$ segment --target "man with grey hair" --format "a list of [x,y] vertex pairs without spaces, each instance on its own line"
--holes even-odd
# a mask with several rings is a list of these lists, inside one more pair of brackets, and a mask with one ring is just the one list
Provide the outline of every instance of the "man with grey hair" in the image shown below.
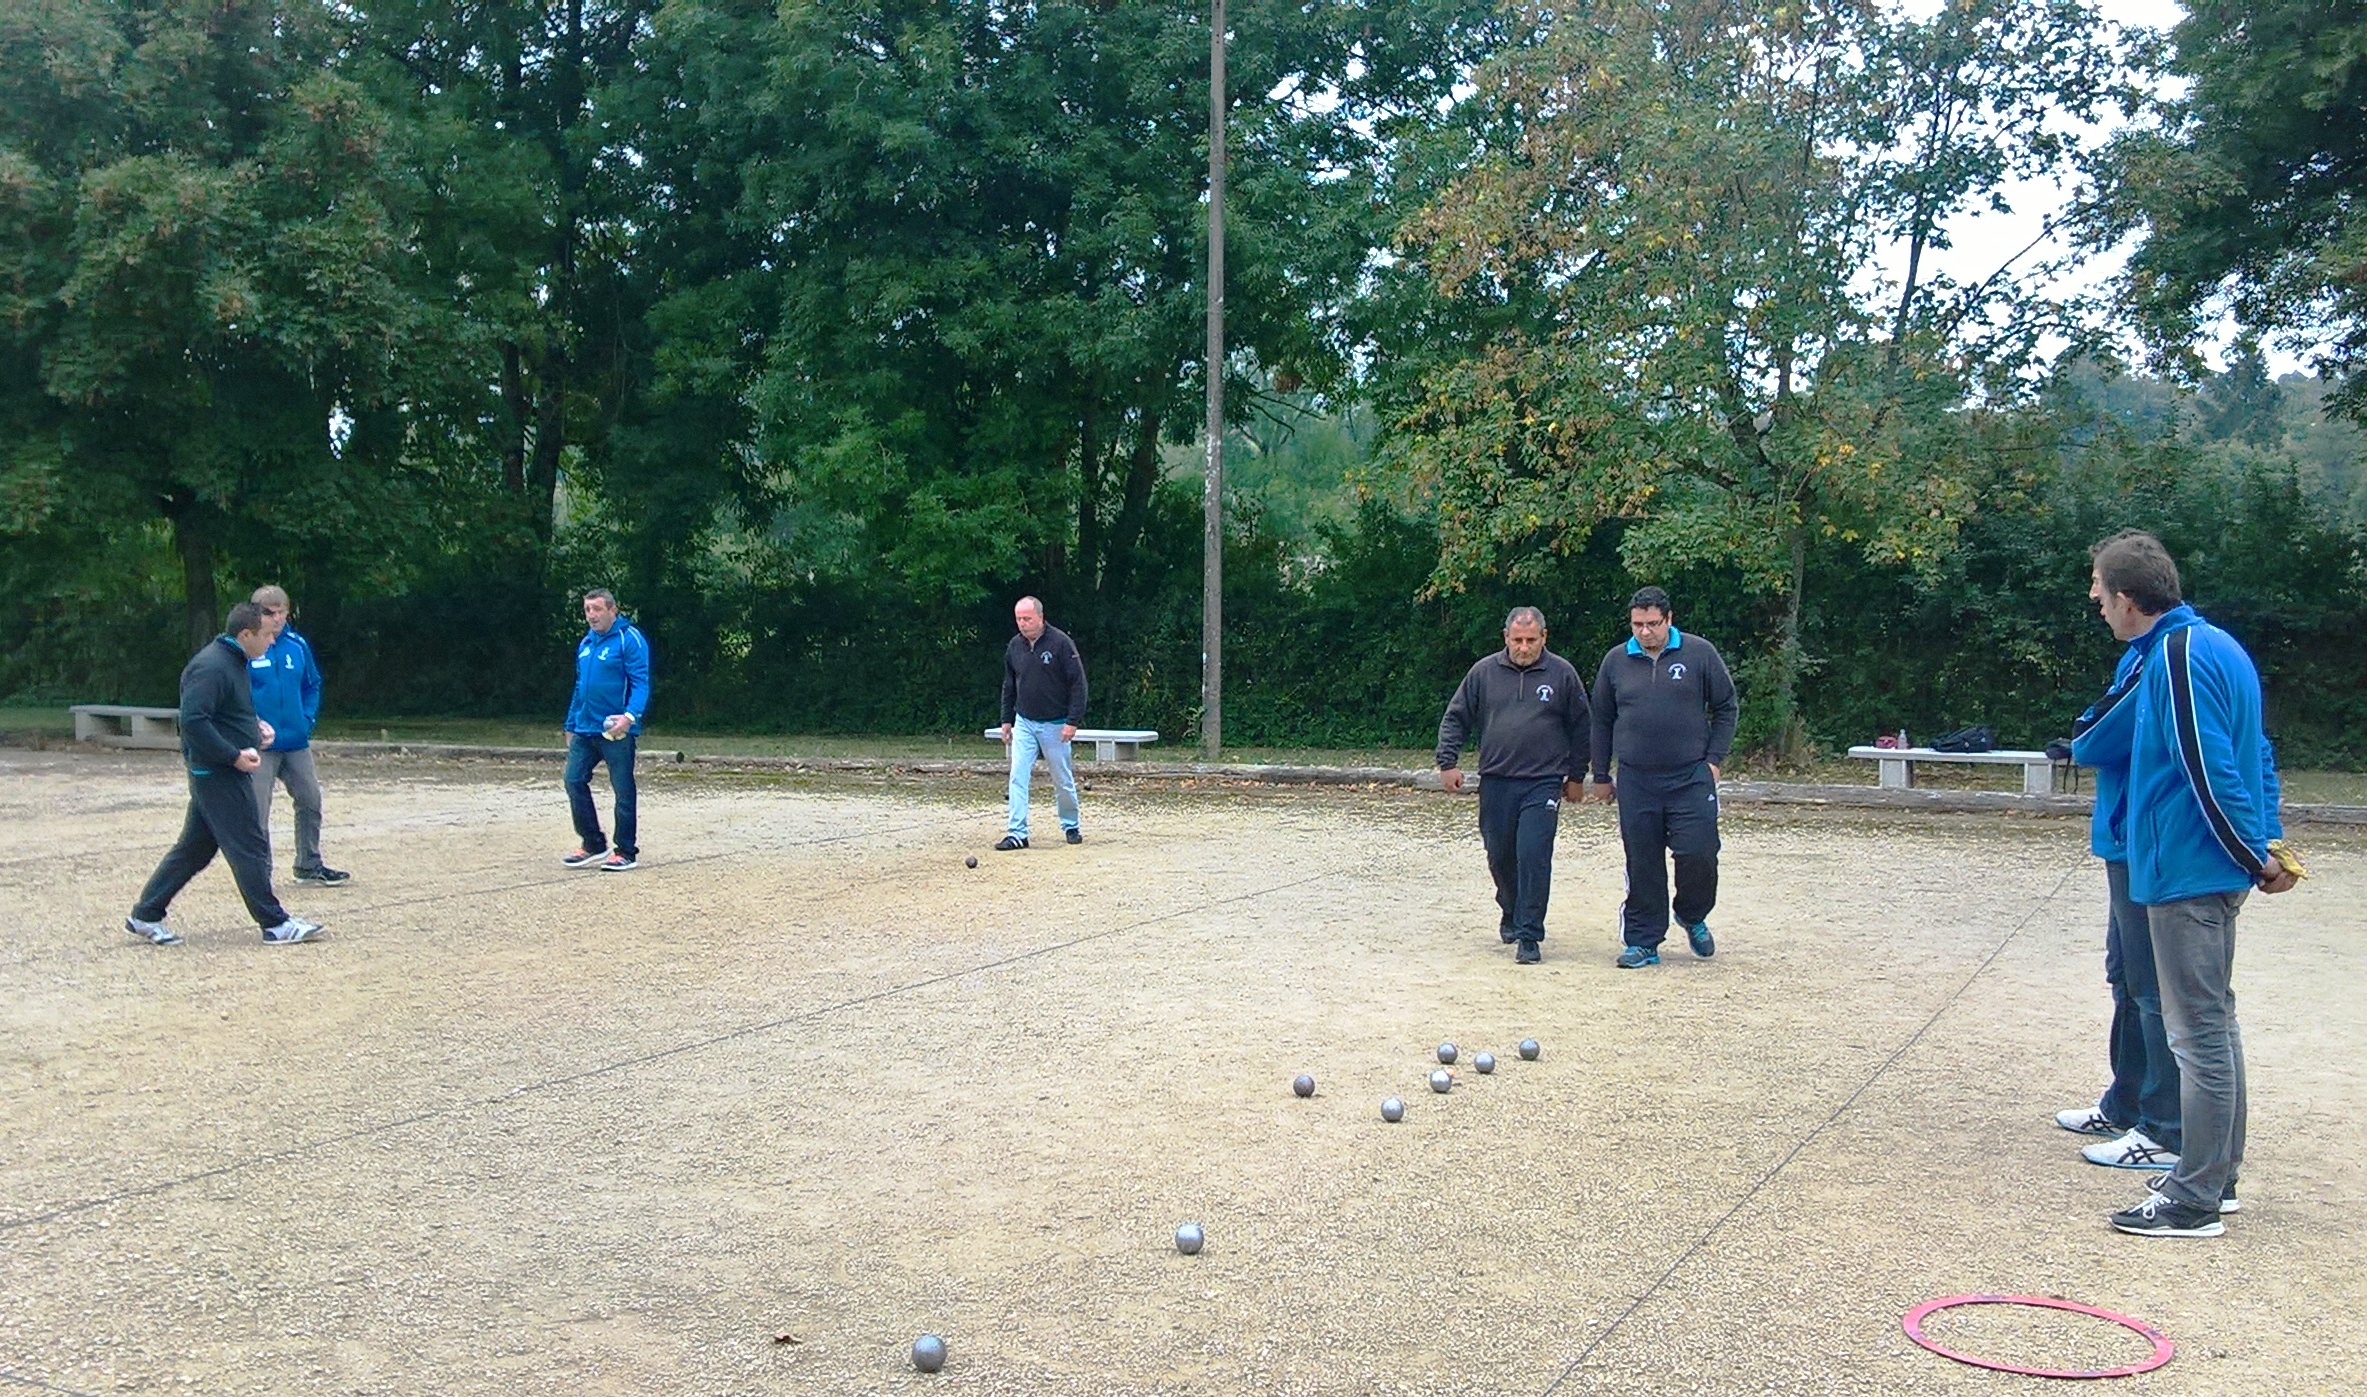
[[1571,664],[1546,649],[1547,625],[1540,610],[1522,605],[1506,615],[1503,649],[1477,662],[1466,675],[1441,718],[1435,758],[1443,790],[1459,793],[1465,781],[1458,762],[1466,739],[1476,740],[1480,750],[1479,824],[1500,911],[1499,940],[1517,946],[1516,963],[1540,962],[1560,804],[1581,797],[1590,715],[1585,689]]
[[1079,650],[1067,633],[1047,624],[1041,600],[1025,595],[1014,604],[1015,633],[1006,648],[1001,695],[1001,727],[1010,762],[1006,834],[993,847],[1006,852],[1030,847],[1029,806],[1033,764],[1040,751],[1054,778],[1056,812],[1067,844],[1082,843],[1081,816],[1071,744],[1087,713],[1088,685]]
[[293,871],[297,882],[331,886],[348,881],[349,873],[325,865],[321,856],[322,797],[309,740],[316,724],[323,690],[323,677],[311,646],[290,624],[291,601],[287,592],[276,584],[256,588],[251,601],[261,609],[271,641],[264,655],[251,661],[249,671],[256,711],[274,729],[271,741],[259,752],[260,764],[252,774],[258,814],[268,838],[274,786],[285,783],[293,801],[296,844]]

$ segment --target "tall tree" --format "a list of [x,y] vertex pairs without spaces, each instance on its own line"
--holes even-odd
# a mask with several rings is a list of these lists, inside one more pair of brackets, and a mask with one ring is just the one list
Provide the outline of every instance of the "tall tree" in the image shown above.
[[2357,422],[2367,423],[2367,95],[2367,8],[2308,0],[2188,0],[2188,17],[2174,29],[2171,73],[2187,79],[2183,95],[2161,104],[2158,123],[2115,142],[2110,190],[2094,229],[2103,241],[2140,229],[2144,236],[2125,273],[2129,294],[2159,347],[2179,357],[2225,309],[2256,338],[2282,335],[2297,346],[2320,349],[2342,384],[2331,405]]
[[435,339],[419,303],[408,295],[384,123],[361,92],[334,69],[344,26],[309,0],[52,0],[0,15],[0,276],[0,375],[13,409],[0,431],[11,530],[36,531],[62,522],[106,530],[163,518],[180,562],[188,638],[198,644],[220,624],[215,572],[221,551],[245,538],[334,527],[371,511],[385,484],[379,434],[353,430],[395,401],[404,357]]
[[[1967,0],[1926,19],[1902,18],[1850,0],[1771,10],[1719,0],[1603,0],[1525,10],[1519,41],[1481,72],[1468,162],[1407,230],[1408,250],[1450,299],[1475,306],[1468,337],[1434,354],[1394,412],[1391,458],[1438,492],[1443,534],[1434,587],[1580,549],[1603,522],[1625,520],[1620,551],[1635,574],[1730,566],[1771,608],[1766,668],[1776,734],[1793,737],[1809,550],[1840,545],[1885,563],[1930,569],[1975,504],[1969,460],[2013,424],[1994,410],[2014,397],[2049,315],[2006,275],[1962,285],[1933,273],[1924,255],[1945,244],[1947,220],[1975,203],[2001,204],[2006,183],[2064,157],[2082,120],[2116,92],[2110,29],[2070,0]],[[1896,280],[1868,274],[1886,250],[1900,255]]]

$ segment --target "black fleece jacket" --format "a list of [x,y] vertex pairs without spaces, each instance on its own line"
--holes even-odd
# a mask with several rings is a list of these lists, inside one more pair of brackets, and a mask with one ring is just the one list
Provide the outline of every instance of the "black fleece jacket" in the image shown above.
[[1047,624],[1032,645],[1023,635],[1014,634],[1007,648],[1001,700],[1002,723],[1012,723],[1016,714],[1041,723],[1060,719],[1071,725],[1083,725],[1088,697],[1086,674],[1077,647],[1067,634]]
[[200,650],[186,665],[180,677],[179,723],[185,760],[193,774],[234,771],[236,758],[243,749],[261,747],[261,736],[253,701],[248,657],[233,638],[223,634]]

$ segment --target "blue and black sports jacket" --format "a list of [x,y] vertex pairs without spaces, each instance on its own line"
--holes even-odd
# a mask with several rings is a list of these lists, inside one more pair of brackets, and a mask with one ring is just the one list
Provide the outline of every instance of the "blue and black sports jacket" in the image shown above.
[[2094,803],[2091,816],[2091,849],[2100,859],[2116,862],[2127,861],[2127,787],[2138,689],[2148,637],[2140,637],[2125,649],[2106,694],[2082,713],[2073,725],[2072,755],[2074,762],[2094,769]]
[[2132,731],[2128,795],[2130,894],[2137,903],[2151,905],[2252,888],[2268,869],[2267,842],[2282,835],[2274,754],[2263,728],[2261,692],[2256,668],[2238,641],[2183,605],[2163,614],[2148,633]]
[[256,714],[275,729],[271,751],[289,751],[307,748],[316,723],[323,689],[323,677],[309,643],[292,627],[285,627],[264,656],[249,662],[249,674]]
[[619,615],[605,634],[587,629],[576,651],[577,676],[564,728],[572,734],[602,734],[605,719],[621,712],[631,716],[630,733],[639,735],[651,690],[650,650],[645,639],[632,622]]

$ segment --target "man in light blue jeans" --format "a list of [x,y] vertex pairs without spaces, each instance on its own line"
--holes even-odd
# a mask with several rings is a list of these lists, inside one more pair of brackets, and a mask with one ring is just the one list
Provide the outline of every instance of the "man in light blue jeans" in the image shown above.
[[1001,701],[1002,733],[1011,758],[1007,833],[993,848],[1005,852],[1029,848],[1029,804],[1033,765],[1040,751],[1050,768],[1055,782],[1058,815],[1067,844],[1082,843],[1080,812],[1070,746],[1084,718],[1088,696],[1086,678],[1079,653],[1069,636],[1045,622],[1041,600],[1028,595],[1014,605],[1015,634],[1006,649]]

